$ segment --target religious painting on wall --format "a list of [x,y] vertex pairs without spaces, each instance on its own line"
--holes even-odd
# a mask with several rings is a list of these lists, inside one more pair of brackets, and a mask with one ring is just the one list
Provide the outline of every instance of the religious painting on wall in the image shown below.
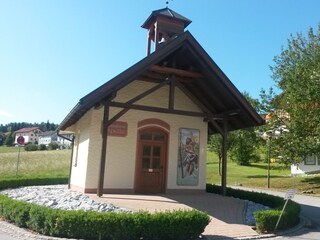
[[200,131],[197,129],[193,129],[181,128],[179,132],[179,146],[178,157],[177,180],[177,184],[185,186],[194,186],[198,185],[199,177],[199,166],[198,168],[199,160],[199,151]]

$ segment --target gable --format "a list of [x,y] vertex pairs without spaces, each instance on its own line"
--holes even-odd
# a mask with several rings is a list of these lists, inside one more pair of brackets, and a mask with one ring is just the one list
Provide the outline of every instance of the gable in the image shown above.
[[[156,86],[156,83],[143,81],[139,80],[135,80],[127,85],[123,88],[118,91],[114,101],[119,102],[126,102],[140,94],[141,94],[155,86]],[[136,104],[145,106],[166,108],[169,104],[169,93],[170,89],[169,86],[164,86],[159,89],[136,102]],[[200,108],[187,96],[177,87],[175,89],[174,108],[178,110],[191,111],[198,112],[202,112]]]
[[[151,111],[160,111],[175,114],[184,114],[178,111],[179,104],[173,103],[175,109],[168,107],[168,97],[162,96],[161,91],[157,92],[160,88],[152,93],[156,98],[152,99],[152,95],[147,94],[141,99],[130,98],[131,94],[121,96],[121,91],[138,79],[146,84],[150,83],[169,88],[172,86],[178,91],[173,90],[172,95],[179,95],[181,92],[204,114],[200,115],[191,111],[183,113],[201,116],[209,123],[209,133],[221,132],[223,119],[228,119],[228,129],[233,130],[260,125],[264,123],[263,119],[256,112],[222,71],[193,37],[189,32],[185,32],[174,38],[168,41],[156,51],[149,55],[145,58],[106,83],[82,98],[76,106],[71,111],[59,126],[59,130],[63,130],[77,122],[90,108],[109,102],[110,106],[115,106],[125,108],[141,108],[141,101],[147,101],[150,105],[160,102],[152,102],[156,99],[163,101],[161,108],[156,109],[144,108],[144,110]],[[120,96],[126,101],[131,101],[126,104],[116,103]]]

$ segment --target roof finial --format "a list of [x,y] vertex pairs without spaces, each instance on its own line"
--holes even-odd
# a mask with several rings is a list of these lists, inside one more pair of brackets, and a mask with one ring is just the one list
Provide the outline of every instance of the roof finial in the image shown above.
[[[166,6],[168,9],[169,1],[169,0],[167,0],[166,2]],[[172,1],[174,0],[171,0]]]

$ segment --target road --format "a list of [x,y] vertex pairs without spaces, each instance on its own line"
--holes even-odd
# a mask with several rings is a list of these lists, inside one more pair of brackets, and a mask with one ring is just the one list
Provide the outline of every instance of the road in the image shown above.
[[299,195],[297,195],[293,200],[297,202],[301,205],[301,216],[305,217],[307,221],[307,225],[304,228],[297,232],[295,232],[286,236],[281,237],[282,240],[287,240],[291,239],[300,240],[320,240],[320,198],[318,197],[314,197]]
[[[291,239],[298,240],[320,240],[320,197],[307,196],[303,195],[295,195],[293,200],[301,205],[301,216],[306,219],[306,226],[298,231],[288,234],[285,236],[278,236],[274,238],[270,238],[268,239],[287,240]],[[259,190],[255,189],[255,190],[247,188],[241,187],[237,187],[237,188],[250,191],[264,192],[265,193],[282,197],[286,196],[284,192],[280,192],[268,190]]]

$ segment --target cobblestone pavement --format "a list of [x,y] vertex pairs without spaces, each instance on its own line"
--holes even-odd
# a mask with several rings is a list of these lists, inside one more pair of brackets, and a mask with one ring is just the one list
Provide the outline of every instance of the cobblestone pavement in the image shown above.
[[[61,240],[65,239],[66,240],[66,238],[59,238],[44,236],[30,231],[26,229],[20,228],[3,220],[0,219],[0,239],[3,240],[15,240],[19,239],[20,240],[36,240],[34,239],[41,240]],[[70,240],[72,239],[67,239]]]

